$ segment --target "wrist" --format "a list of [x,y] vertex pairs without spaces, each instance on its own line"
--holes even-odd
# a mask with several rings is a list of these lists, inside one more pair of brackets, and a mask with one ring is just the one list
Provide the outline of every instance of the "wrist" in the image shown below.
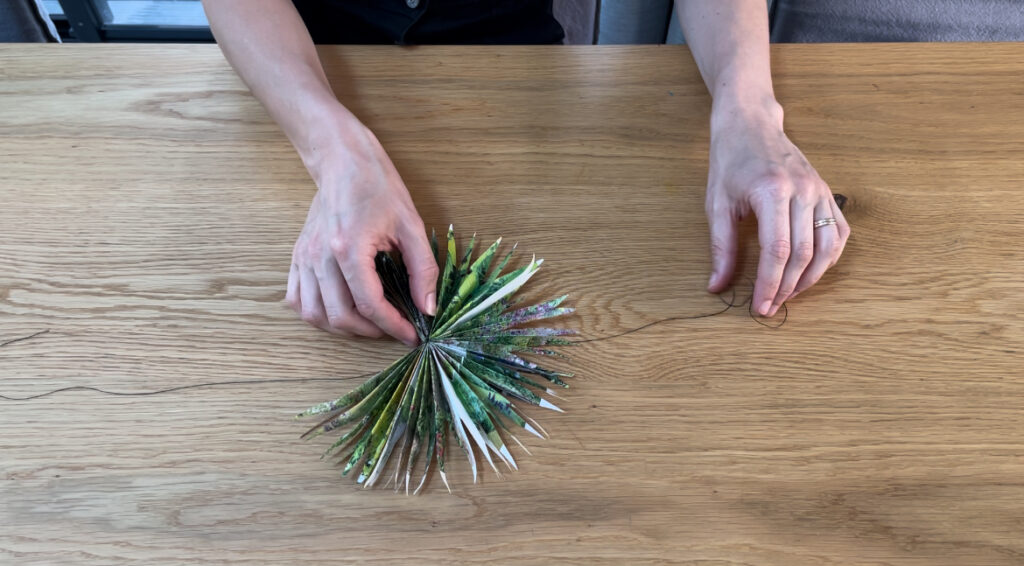
[[334,100],[333,104],[328,104],[317,114],[317,118],[306,123],[301,140],[292,140],[303,162],[310,174],[319,186],[322,179],[339,167],[346,167],[354,161],[354,152],[377,140],[359,120],[338,102]]
[[740,60],[720,70],[708,86],[713,98],[712,111],[712,130],[749,124],[757,124],[762,127],[774,125],[781,129],[783,116],[782,108],[775,98],[770,72],[765,68],[752,68]]
[[735,93],[718,95],[713,101],[711,117],[711,126],[712,136],[717,131],[753,128],[782,130],[784,115],[783,109],[771,93],[763,94]]

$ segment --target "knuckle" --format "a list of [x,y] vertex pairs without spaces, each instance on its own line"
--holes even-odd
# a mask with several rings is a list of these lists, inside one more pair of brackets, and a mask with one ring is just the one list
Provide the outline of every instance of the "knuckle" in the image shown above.
[[842,252],[844,248],[845,241],[842,237],[837,239],[833,239],[829,244],[828,250],[831,254],[833,258],[837,258]]
[[346,329],[348,317],[346,317],[344,313],[336,309],[328,309],[326,315],[327,321],[330,326],[335,329],[342,330]]
[[759,176],[759,180],[766,183],[774,183],[779,184],[790,178],[790,172],[786,166],[776,161],[771,161],[766,163],[766,167],[762,170]]
[[329,239],[328,245],[329,249],[335,254],[340,255],[345,255],[348,249],[348,245],[346,240],[340,236],[336,236]]
[[366,318],[372,318],[374,315],[376,310],[374,305],[367,301],[358,301],[355,305],[356,311],[361,315]]
[[800,204],[811,207],[820,200],[821,196],[817,187],[810,178],[800,176],[794,182],[796,187],[792,192],[793,198]]
[[754,185],[758,190],[767,196],[774,197],[787,197],[792,195],[793,191],[793,179],[791,175],[781,167],[773,166],[755,180]]
[[305,247],[304,255],[307,261],[311,264],[318,265],[322,259],[323,253],[322,247],[317,245],[313,242],[309,242]]
[[771,258],[779,262],[784,262],[789,259],[791,252],[791,244],[789,240],[785,239],[776,239],[768,244],[766,251]]
[[780,303],[787,299],[793,295],[795,291],[795,286],[786,286],[784,287],[780,287],[777,295],[778,299],[776,302]]
[[710,218],[728,216],[731,212],[731,207],[725,199],[719,198],[706,198],[704,208],[706,215]]
[[435,262],[431,261],[419,269],[419,275],[429,279],[434,279],[438,277],[440,273],[438,265]]
[[718,238],[712,238],[710,242],[710,251],[713,258],[727,257],[733,251],[732,247]]
[[798,243],[793,252],[792,257],[798,264],[803,265],[809,264],[814,255],[814,247],[813,242],[808,241]]
[[323,316],[319,311],[307,309],[303,309],[301,313],[302,320],[310,324],[314,325],[318,325],[324,323]]
[[785,182],[791,185],[794,189],[794,194],[808,194],[817,193],[817,185],[812,174],[803,168],[797,168],[786,172],[786,178]]
[[750,197],[750,201],[754,208],[755,212],[759,212],[784,206],[793,198],[793,190],[787,186],[772,185],[774,186],[765,186],[757,189],[752,192]]
[[421,218],[417,217],[408,222],[407,225],[409,229],[412,234],[426,234],[426,228],[424,223]]

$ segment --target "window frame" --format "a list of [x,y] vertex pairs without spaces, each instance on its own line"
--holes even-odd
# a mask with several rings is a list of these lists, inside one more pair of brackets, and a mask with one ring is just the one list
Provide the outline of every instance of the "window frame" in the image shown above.
[[107,24],[105,16],[109,16],[106,0],[58,0],[68,21],[70,39],[85,42],[158,42],[193,43],[209,43],[215,41],[209,26],[181,26],[129,24]]

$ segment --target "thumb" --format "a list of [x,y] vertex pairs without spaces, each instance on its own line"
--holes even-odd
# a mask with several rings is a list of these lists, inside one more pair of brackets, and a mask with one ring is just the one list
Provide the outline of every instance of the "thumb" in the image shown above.
[[713,293],[719,293],[726,289],[732,278],[735,268],[738,243],[738,236],[737,221],[729,208],[708,211],[708,219],[710,230],[710,246],[712,270],[708,285],[708,290]]
[[416,305],[422,312],[432,316],[436,315],[436,289],[439,269],[424,230],[407,230],[399,242],[399,246],[410,280],[410,290]]

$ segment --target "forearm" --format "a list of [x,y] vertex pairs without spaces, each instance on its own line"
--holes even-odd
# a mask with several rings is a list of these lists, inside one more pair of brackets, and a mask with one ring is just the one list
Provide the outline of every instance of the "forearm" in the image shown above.
[[344,147],[346,134],[361,126],[356,118],[338,102],[326,77],[309,33],[291,0],[202,0],[213,32],[226,58],[290,139],[314,178],[318,177],[323,164],[332,160],[339,149]]
[[[713,268],[707,289],[718,294],[729,287],[736,269],[740,236],[739,221],[753,211],[757,219],[761,251],[751,305],[762,316],[774,316],[783,303],[817,282],[824,272],[838,260],[850,231],[827,186],[802,153],[783,132],[783,112],[774,95],[770,69],[768,20],[765,0],[675,0],[688,44],[713,99],[708,180],[705,208],[708,217]],[[831,219],[832,225],[819,226],[816,220]]]
[[770,68],[768,19],[765,0],[676,0],[677,10],[686,40],[713,99],[712,124],[740,117],[777,120],[781,126],[782,112],[774,97]]

